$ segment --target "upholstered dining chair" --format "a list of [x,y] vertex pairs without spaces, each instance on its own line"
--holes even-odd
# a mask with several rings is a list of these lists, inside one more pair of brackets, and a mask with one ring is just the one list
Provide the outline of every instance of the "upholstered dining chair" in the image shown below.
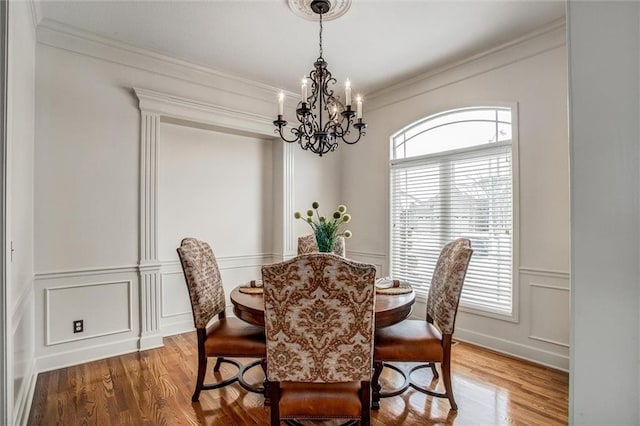
[[[319,251],[317,242],[314,234],[310,234],[298,238],[298,246],[297,253],[298,255],[311,253],[315,253]],[[346,257],[346,242],[344,236],[338,236],[335,241],[333,251],[333,253],[339,256]]]
[[[410,387],[429,395],[448,399],[453,410],[457,410],[457,405],[454,399],[451,381],[451,354],[452,338],[459,301],[467,269],[473,252],[468,239],[460,238],[445,245],[441,252],[434,271],[427,299],[426,320],[406,320],[389,327],[378,329],[375,336],[374,367],[375,371],[372,381],[373,394],[372,401],[373,408],[379,408],[380,397],[389,397],[401,394]],[[441,367],[445,392],[440,392],[415,384],[411,379],[411,373],[420,368],[431,368],[435,379],[439,378],[435,365],[437,362]],[[401,373],[405,379],[404,384],[394,391],[382,392],[379,380],[383,367],[389,367]],[[388,362],[412,362],[427,363],[415,366],[408,370],[404,370]]]
[[281,263],[262,266],[265,309],[265,324],[267,340],[267,380],[271,404],[271,425],[279,425],[281,420],[338,419],[359,420],[362,425],[370,425],[370,384],[372,371],[375,282],[375,269],[373,265],[357,263],[329,253],[311,253]]
[[[220,274],[214,254],[209,244],[194,238],[184,238],[177,250],[182,266],[190,298],[197,335],[198,359],[198,370],[195,390],[191,401],[198,401],[201,390],[217,389],[238,381],[247,391],[264,392],[264,388],[248,385],[243,378],[244,372],[260,363],[264,366],[263,361],[266,356],[266,350],[264,329],[247,323],[234,317],[227,318],[225,314],[225,295]],[[218,372],[223,362],[234,365],[238,370],[236,376],[211,384],[204,384],[208,357],[217,358],[213,371]],[[245,365],[234,359],[228,358],[259,358],[259,360]],[[209,324],[216,315],[218,320]]]

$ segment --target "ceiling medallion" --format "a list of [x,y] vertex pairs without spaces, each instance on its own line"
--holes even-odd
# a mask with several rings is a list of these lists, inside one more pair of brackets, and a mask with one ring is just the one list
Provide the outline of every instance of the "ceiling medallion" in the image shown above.
[[[317,21],[319,20],[319,15],[311,9],[312,0],[288,0],[288,6],[294,14],[308,20]],[[329,11],[323,14],[322,21],[330,21],[338,18],[345,14],[350,8],[352,0],[332,0]]]
[[302,80],[300,100],[296,109],[296,126],[289,129],[290,137],[285,136],[285,129],[288,123],[284,118],[284,93],[279,93],[277,118],[273,123],[276,128],[275,131],[283,141],[290,143],[298,143],[304,150],[308,150],[321,156],[336,149],[339,141],[349,144],[355,144],[366,134],[364,130],[367,126],[362,117],[362,99],[360,95],[356,95],[355,110],[353,106],[352,91],[350,81],[346,79],[344,91],[345,97],[343,103],[339,96],[335,95],[332,86],[336,84],[336,80],[329,71],[327,62],[323,59],[323,52],[322,39],[324,14],[331,10],[331,4],[329,0],[310,0],[310,6],[314,13],[319,14],[319,55],[314,64],[314,69],[306,76]]

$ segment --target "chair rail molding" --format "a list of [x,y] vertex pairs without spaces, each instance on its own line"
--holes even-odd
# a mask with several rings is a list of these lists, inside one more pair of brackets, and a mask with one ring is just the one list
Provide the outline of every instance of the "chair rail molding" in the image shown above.
[[566,280],[569,280],[571,274],[567,271],[537,268],[522,266],[518,269],[520,273],[523,274],[535,276],[539,276],[549,278],[554,278]]
[[[162,311],[161,298],[162,261],[158,257],[158,207],[159,163],[158,148],[161,130],[160,122],[177,122],[184,125],[206,125],[218,131],[247,134],[265,139],[275,139],[271,118],[183,97],[140,88],[132,88],[133,92],[137,98],[141,115],[140,144],[140,225],[139,244],[140,248],[138,269],[140,280],[140,311],[141,329],[139,343],[140,350],[162,346],[161,315]],[[284,196],[283,207],[293,204],[293,152],[291,147],[287,146],[282,151]],[[293,237],[293,219],[286,217],[284,225],[283,239],[285,251],[291,248]]]

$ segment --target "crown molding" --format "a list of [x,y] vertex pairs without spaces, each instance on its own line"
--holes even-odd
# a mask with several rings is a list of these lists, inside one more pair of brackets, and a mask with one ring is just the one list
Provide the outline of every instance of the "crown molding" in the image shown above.
[[[105,37],[45,18],[40,21],[37,27],[37,40],[40,44],[57,48],[94,58],[147,71],[156,74],[165,76],[229,93],[274,104],[278,94],[282,89],[248,79],[240,77],[153,51],[141,48],[109,38]],[[297,94],[289,91],[285,91],[286,99],[296,99]],[[293,107],[296,103],[286,102]]]
[[477,54],[462,60],[445,65],[367,95],[367,111],[376,110],[460,81],[485,73],[566,45],[566,21],[563,17],[522,36],[502,45]]

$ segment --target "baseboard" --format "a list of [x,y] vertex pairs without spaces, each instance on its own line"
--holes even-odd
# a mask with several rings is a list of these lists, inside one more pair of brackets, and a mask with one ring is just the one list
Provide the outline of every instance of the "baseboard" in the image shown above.
[[189,321],[184,322],[180,322],[173,324],[163,326],[161,330],[162,334],[164,337],[190,332],[195,330],[193,320],[189,318]]
[[21,387],[20,393],[17,398],[17,408],[14,409],[14,425],[26,425],[30,414],[30,410],[37,380],[36,360],[34,357],[28,370],[28,377],[26,381],[26,386]]
[[565,372],[569,372],[569,357],[559,354],[541,349],[476,332],[459,328],[457,328],[454,335],[454,339],[508,355]]
[[163,339],[163,335],[159,334],[154,334],[150,335],[143,336],[138,339],[138,345],[136,349],[141,350],[139,351],[152,349],[164,346]]
[[[139,337],[134,337],[119,341],[85,347],[78,349],[66,351],[48,355],[44,355],[37,358],[37,369],[39,373],[85,363],[110,357],[117,356],[138,351]],[[163,337],[159,336],[161,343]]]

